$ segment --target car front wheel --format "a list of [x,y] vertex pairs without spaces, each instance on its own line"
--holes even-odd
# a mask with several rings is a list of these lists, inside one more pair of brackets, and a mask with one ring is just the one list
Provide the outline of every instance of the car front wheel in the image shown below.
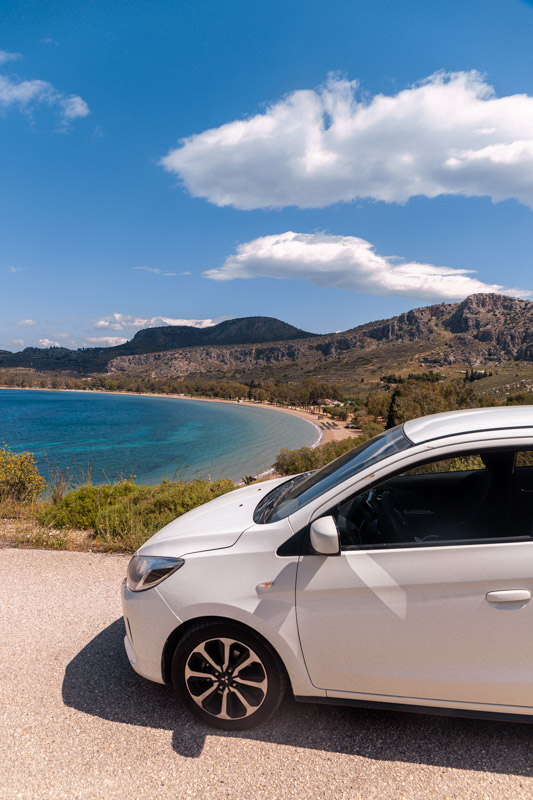
[[206,724],[225,730],[242,730],[251,728],[266,721],[277,709],[285,692],[286,680],[284,669],[278,657],[268,644],[251,630],[234,623],[209,623],[199,624],[187,632],[180,641],[174,654],[172,665],[173,685],[180,700],[195,717]]

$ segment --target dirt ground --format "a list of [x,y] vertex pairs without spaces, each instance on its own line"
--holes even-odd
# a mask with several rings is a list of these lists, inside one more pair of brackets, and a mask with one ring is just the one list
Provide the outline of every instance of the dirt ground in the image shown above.
[[169,688],[148,682],[132,672],[123,647],[124,630],[119,594],[128,556],[2,548],[0,552],[0,796],[4,800],[143,798],[191,798],[195,800],[290,800],[297,798],[336,800],[517,800],[533,798],[533,729],[530,725],[301,704],[287,696],[273,720],[253,731],[227,734],[200,725],[184,711]]

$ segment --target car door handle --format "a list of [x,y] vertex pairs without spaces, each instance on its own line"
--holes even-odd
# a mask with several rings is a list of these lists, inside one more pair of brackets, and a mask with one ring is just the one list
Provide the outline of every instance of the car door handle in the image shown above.
[[515,590],[508,590],[492,591],[487,593],[486,596],[487,601],[493,603],[524,603],[529,601],[531,597],[531,593],[529,590],[517,589]]

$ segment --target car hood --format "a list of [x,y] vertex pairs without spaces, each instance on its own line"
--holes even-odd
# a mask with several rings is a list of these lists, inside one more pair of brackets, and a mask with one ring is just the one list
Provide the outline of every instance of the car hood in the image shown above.
[[138,553],[143,555],[172,556],[180,557],[195,552],[231,547],[245,530],[253,524],[253,513],[261,498],[275,487],[289,479],[285,477],[263,482],[232,491],[194,509],[182,515],[168,524],[143,544]]

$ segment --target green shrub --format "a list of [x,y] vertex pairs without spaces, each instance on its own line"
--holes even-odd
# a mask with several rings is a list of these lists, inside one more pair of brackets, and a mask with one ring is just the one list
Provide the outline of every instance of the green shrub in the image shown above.
[[533,405],[533,393],[529,392],[522,392],[514,395],[509,395],[506,401],[508,405]]
[[61,499],[40,513],[38,518],[41,523],[56,528],[85,529],[97,530],[100,518],[103,511],[107,506],[126,501],[139,488],[131,481],[123,481],[116,484],[106,484],[101,486],[85,485],[70,491]]
[[37,498],[44,490],[46,486],[45,479],[40,475],[35,462],[33,454],[26,452],[17,454],[9,451],[4,444],[0,450],[0,500],[28,501]]
[[76,528],[93,530],[100,543],[107,543],[115,549],[134,550],[162,527],[186,512],[235,488],[231,480],[208,481],[194,480],[189,482],[173,482],[165,481],[155,486],[138,486],[129,481],[99,486],[86,485],[67,493],[64,498],[39,514],[38,518],[41,523],[56,528]]
[[291,450],[287,448],[282,448],[273,465],[275,472],[281,475],[290,475],[311,470],[316,469],[318,465],[319,455],[319,448],[302,447],[296,450]]
[[379,434],[383,432],[383,426],[365,417],[365,421],[362,427],[362,434],[356,438],[352,437],[336,441],[331,441],[313,448],[305,447],[295,450],[283,448],[276,458],[272,468],[280,475],[292,475],[316,469],[321,467]]
[[360,444],[367,437],[359,437],[329,442],[315,448],[305,447],[295,450],[283,448],[276,458],[272,468],[280,475],[292,475],[316,469],[326,464]]
[[496,404],[494,399],[477,395],[472,387],[464,384],[464,381],[451,381],[443,384],[427,383],[410,380],[396,387],[392,395],[387,418],[387,427],[389,428],[418,417],[452,410],[483,407]]

